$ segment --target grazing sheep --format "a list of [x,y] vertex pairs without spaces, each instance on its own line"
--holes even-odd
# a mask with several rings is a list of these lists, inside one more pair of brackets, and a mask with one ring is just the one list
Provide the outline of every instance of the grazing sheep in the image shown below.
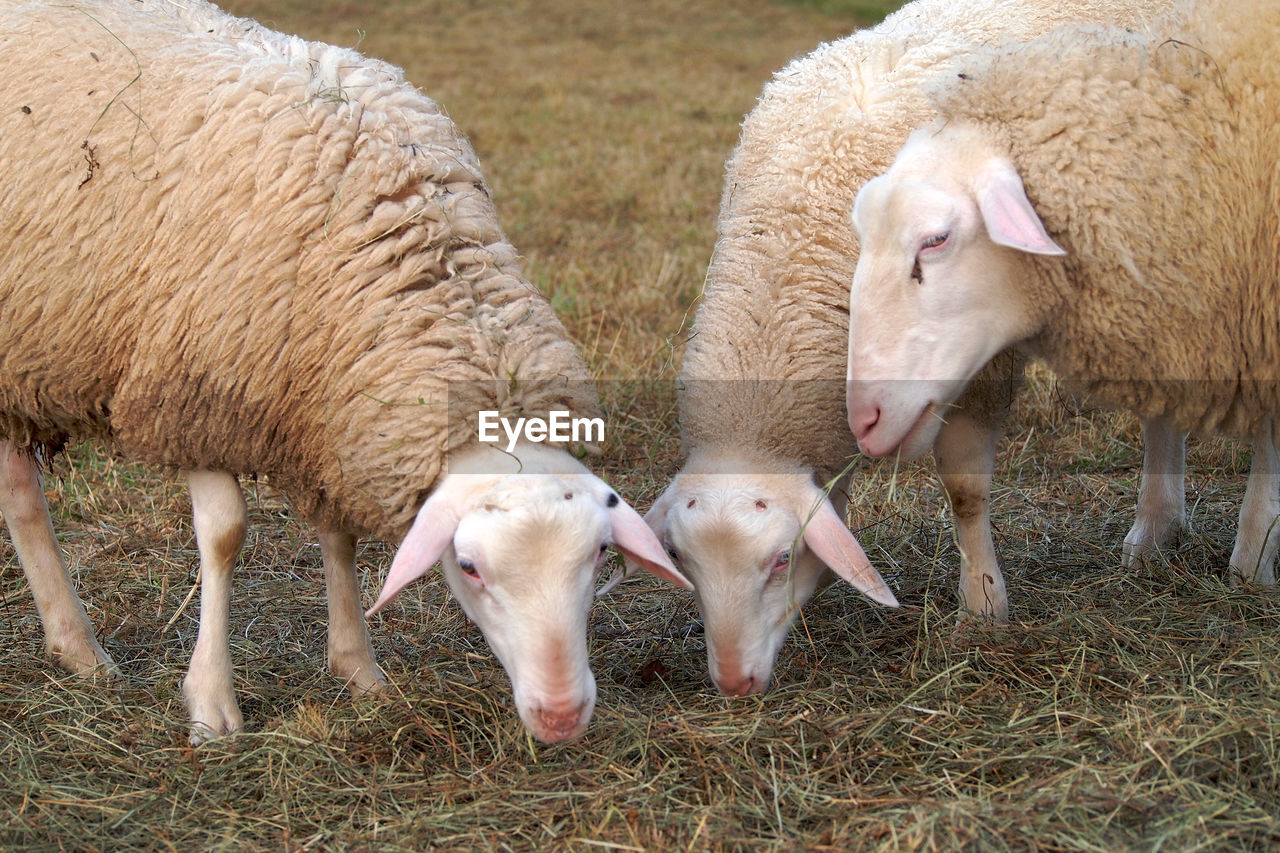
[[201,564],[201,626],[184,687],[195,742],[240,728],[226,634],[231,575],[247,522],[236,474],[265,474],[318,529],[330,601],[329,665],[357,694],[381,685],[362,616],[352,553],[357,534],[403,542],[377,608],[441,557],[446,578],[508,668],[521,717],[539,739],[558,741],[582,732],[593,710],[595,686],[586,662],[586,620],[601,552],[611,543],[664,578],[684,582],[637,514],[565,451],[522,442],[509,454],[477,442],[479,411],[547,418],[553,411],[592,416],[598,406],[585,365],[542,296],[522,277],[516,253],[502,234],[473,150],[446,115],[391,66],[343,49],[279,34],[198,1],[6,5],[0,11],[0,68],[7,79],[0,114],[0,503],[42,617],[49,654],[73,672],[114,666],[96,639],[56,549],[34,451],[58,449],[73,437],[105,441],[124,456],[187,471]]
[[1280,169],[1274,121],[1280,107],[1280,7],[1269,1],[1178,3],[1178,13],[1142,32],[1116,27],[1069,27],[1024,45],[994,45],[963,63],[964,82],[936,91],[940,121],[912,136],[887,173],[864,186],[853,212],[863,248],[852,287],[848,402],[850,425],[865,450],[882,453],[912,431],[932,429],[929,412],[947,405],[993,353],[1010,345],[1039,358],[1093,399],[1181,430],[1253,438],[1256,449],[1231,565],[1234,574],[1271,585],[1280,511],[1280,475],[1274,433],[1280,402]]
[[[881,25],[821,47],[778,72],[744,122],[740,141],[728,164],[715,252],[682,367],[680,411],[686,462],[647,517],[693,582],[706,625],[711,676],[724,693],[736,694],[766,689],[778,651],[797,613],[831,569],[883,604],[894,600],[847,530],[826,524],[822,535],[841,546],[817,555],[800,527],[817,506],[819,519],[840,518],[844,484],[837,484],[834,505],[814,485],[834,479],[856,452],[841,403],[848,336],[846,305],[859,249],[848,226],[848,211],[861,184],[885,169],[909,133],[935,117],[922,89],[929,81],[954,79],[968,50],[996,38],[1029,39],[1066,20],[1114,20],[1133,27],[1168,3],[1160,0],[1119,5],[1108,0],[996,2],[992,0],[918,0],[886,19]],[[1011,353],[995,362],[941,431],[935,448],[938,468],[956,517],[962,602],[969,611],[1004,620],[1008,599],[991,540],[987,504],[996,443],[1009,401],[1021,381],[1021,357]],[[1162,520],[1138,532],[1157,541],[1168,532]]]

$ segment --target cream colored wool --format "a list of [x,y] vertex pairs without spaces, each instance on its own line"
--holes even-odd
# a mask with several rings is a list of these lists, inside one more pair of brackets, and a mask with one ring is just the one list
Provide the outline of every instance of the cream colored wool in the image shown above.
[[969,128],[973,158],[988,152],[1011,157],[1043,222],[1068,254],[1061,262],[1020,256],[1017,287],[1029,309],[1026,348],[1098,400],[1148,417],[1158,416],[1182,431],[1252,437],[1280,410],[1280,168],[1276,130],[1280,107],[1280,7],[1269,0],[1207,0],[1183,3],[1176,19],[1147,33],[1114,28],[1078,28],[1052,34],[1026,46],[995,46],[965,63],[966,85],[940,89],[936,96],[943,120]]
[[23,446],[59,446],[74,436],[109,440],[125,456],[165,465],[268,475],[310,519],[398,542],[440,475],[446,452],[474,439],[476,409],[536,415],[555,409],[595,416],[597,404],[586,367],[543,297],[522,277],[516,253],[502,233],[474,152],[447,116],[391,66],[346,50],[276,33],[200,1],[3,4],[0,20],[0,249],[0,436]]
[[[827,484],[858,452],[845,410],[850,285],[860,256],[849,218],[855,197],[866,182],[887,168],[910,133],[936,118],[925,87],[960,82],[964,56],[990,42],[1028,40],[1067,22],[1104,21],[1142,29],[1146,18],[1164,13],[1175,0],[917,0],[873,28],[820,47],[777,73],[744,123],[739,143],[728,163],[718,225],[718,240],[683,362],[679,403],[686,463],[646,517],[695,586],[706,629],[709,671],[722,692],[735,695],[767,689],[778,650],[799,610],[832,570],[884,605],[894,598],[851,536],[821,558],[807,535],[823,512],[843,518],[843,482],[829,504],[808,485]],[[995,442],[1021,377],[1022,355],[1010,352],[994,359],[960,400],[961,411],[951,410],[933,449],[956,521],[961,600],[968,612],[998,621],[1007,619],[1008,600],[990,532],[988,503]],[[1171,525],[1148,518],[1131,532],[1134,552],[1157,546]],[[840,538],[828,527],[828,541]]]
[[[848,218],[856,194],[866,181],[886,170],[909,133],[937,116],[925,93],[926,85],[948,85],[966,68],[965,55],[990,41],[1031,39],[1060,24],[1097,20],[1141,31],[1147,18],[1168,9],[1171,0],[1071,0],[1049,3],[1039,0],[916,0],[874,28],[822,46],[778,72],[744,122],[740,140],[728,164],[718,226],[718,242],[683,363],[680,414],[685,450],[696,467],[703,467],[697,457],[754,455],[784,466],[814,469],[823,481],[842,469],[858,450],[845,420],[844,383],[848,342],[848,292],[859,254]],[[997,360],[983,376],[989,380],[960,402],[970,409],[1003,409],[1022,364],[1015,356]],[[790,380],[786,382],[726,383],[742,379]]]

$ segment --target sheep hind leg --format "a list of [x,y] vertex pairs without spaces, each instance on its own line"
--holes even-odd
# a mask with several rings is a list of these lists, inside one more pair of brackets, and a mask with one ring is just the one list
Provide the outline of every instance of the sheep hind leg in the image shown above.
[[989,501],[996,447],[1001,431],[1002,419],[975,418],[961,409],[951,414],[939,433],[934,448],[937,469],[952,509],[956,540],[961,559],[959,588],[963,607],[972,614],[1004,625],[1008,620],[1008,598],[1004,579],[998,564],[991,531]]
[[189,741],[194,746],[214,738],[235,732],[243,727],[243,718],[234,696],[233,677],[229,646],[229,611],[233,570],[245,538],[247,527],[247,509],[235,475],[223,471],[193,470],[186,473],[192,500],[194,525],[200,557],[200,620],[197,639],[183,688],[191,729]]
[[377,691],[385,686],[385,680],[375,661],[361,605],[354,558],[355,538],[346,530],[320,525],[318,532],[325,572],[329,614],[328,653],[330,671],[345,683],[354,695]]
[[1280,460],[1273,438],[1271,425],[1268,421],[1255,437],[1252,464],[1240,513],[1237,539],[1230,562],[1232,583],[1245,581],[1271,587],[1275,582],[1274,562],[1280,545]]
[[1142,561],[1156,556],[1171,543],[1186,526],[1185,499],[1185,435],[1172,429],[1161,418],[1143,420],[1144,460],[1135,520],[1124,540],[1121,562],[1125,568],[1132,568]]
[[98,641],[58,549],[36,459],[31,454],[20,451],[7,439],[0,442],[0,511],[6,522],[43,625],[47,654],[56,664],[72,673],[88,677],[109,679],[117,673],[114,662]]

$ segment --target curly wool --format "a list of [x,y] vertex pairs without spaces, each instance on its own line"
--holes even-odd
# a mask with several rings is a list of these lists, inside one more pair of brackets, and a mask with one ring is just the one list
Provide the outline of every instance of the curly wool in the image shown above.
[[477,409],[535,416],[556,409],[594,417],[598,412],[589,372],[544,298],[522,277],[516,252],[505,239],[472,148],[447,116],[393,67],[351,51],[276,33],[197,1],[94,2],[69,6],[38,2],[0,10],[0,70],[9,81],[0,98],[0,434],[22,446],[59,446],[71,437],[106,439],[128,456],[166,465],[269,475],[308,518],[391,539],[401,535],[440,474],[446,453],[474,439]]
[[[829,477],[857,452],[844,410],[849,288],[859,256],[848,217],[860,186],[889,167],[910,132],[936,117],[924,90],[932,80],[946,86],[966,67],[960,61],[977,46],[1002,39],[1027,40],[1063,23],[1097,20],[1143,30],[1145,19],[1169,8],[1172,0],[1073,0],[1051,3],[1040,0],[916,0],[874,27],[822,46],[777,72],[744,122],[740,141],[728,164],[718,226],[718,241],[682,367],[681,421],[686,453],[749,452],[798,463]],[[1012,355],[996,359],[961,404],[971,408],[991,408],[987,389],[1004,398],[1022,363]]]
[[1266,0],[1180,3],[1178,14],[1147,32],[1085,26],[1056,32],[1027,45],[997,45],[966,62],[967,84],[935,93],[943,120],[971,124],[980,140],[1010,154],[1045,224],[1069,253],[1065,265],[1026,260],[1028,289],[1043,330],[1026,343],[1029,352],[1044,357],[1057,373],[1101,403],[1164,419],[1182,431],[1252,437],[1280,408],[1280,162],[1274,127],[1280,106],[1280,7]]

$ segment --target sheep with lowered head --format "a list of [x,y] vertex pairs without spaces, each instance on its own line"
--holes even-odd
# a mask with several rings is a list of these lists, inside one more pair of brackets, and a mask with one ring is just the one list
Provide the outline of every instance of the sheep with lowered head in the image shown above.
[[638,514],[565,450],[521,441],[510,452],[476,441],[480,411],[545,418],[557,411],[592,417],[598,407],[585,365],[543,297],[523,278],[469,144],[435,103],[405,81],[400,70],[352,51],[279,34],[198,1],[6,3],[0,11],[0,68],[7,79],[0,118],[0,505],[35,597],[51,657],[72,672],[111,668],[59,557],[41,487],[36,455],[82,437],[106,442],[123,456],[186,471],[201,565],[201,623],[184,689],[195,742],[240,728],[226,631],[232,569],[245,534],[246,512],[236,474],[265,474],[317,528],[329,591],[329,667],[357,693],[380,686],[360,606],[353,556],[357,534],[402,542],[375,610],[440,558],[449,585],[509,672],[520,716],[537,737],[552,742],[580,734],[592,714],[596,687],[587,663],[586,628],[597,567],[610,544],[663,577],[683,582]]
[[[892,605],[895,599],[842,522],[843,483],[830,501],[819,486],[833,479],[856,453],[843,406],[848,290],[860,249],[848,226],[848,211],[860,186],[886,168],[911,131],[936,117],[923,89],[933,81],[954,79],[967,52],[998,38],[1029,39],[1066,20],[1107,20],[1134,27],[1169,4],[1164,0],[1119,4],[1105,0],[1038,1],[922,0],[907,5],[876,27],[820,47],[776,73],[743,125],[740,141],[728,164],[715,252],[682,367],[680,413],[686,461],[646,518],[692,581],[706,626],[710,673],[723,693],[739,694],[766,690],[777,654],[798,611],[832,570],[881,603]],[[1014,353],[997,360],[953,413],[934,444],[938,468],[956,517],[962,603],[970,612],[1004,620],[1008,598],[991,540],[988,499],[996,443],[1009,402],[1020,382],[1022,360]],[[1162,518],[1149,522],[1140,503],[1137,551],[1165,536],[1171,525]],[[1155,447],[1172,446],[1181,459],[1177,435]]]
[[1114,27],[1065,27],[1028,44],[994,44],[963,63],[964,81],[935,92],[940,121],[912,136],[887,172],[862,188],[852,215],[864,246],[852,285],[848,401],[850,425],[864,447],[891,448],[913,431],[932,429],[932,412],[948,405],[993,352],[1011,346],[1039,358],[1092,398],[1181,430],[1253,438],[1255,453],[1231,564],[1232,574],[1271,585],[1280,513],[1280,465],[1275,448],[1276,413],[1280,406],[1280,173],[1274,127],[1280,104],[1280,7],[1261,0],[1176,3],[1176,13],[1145,31]]

